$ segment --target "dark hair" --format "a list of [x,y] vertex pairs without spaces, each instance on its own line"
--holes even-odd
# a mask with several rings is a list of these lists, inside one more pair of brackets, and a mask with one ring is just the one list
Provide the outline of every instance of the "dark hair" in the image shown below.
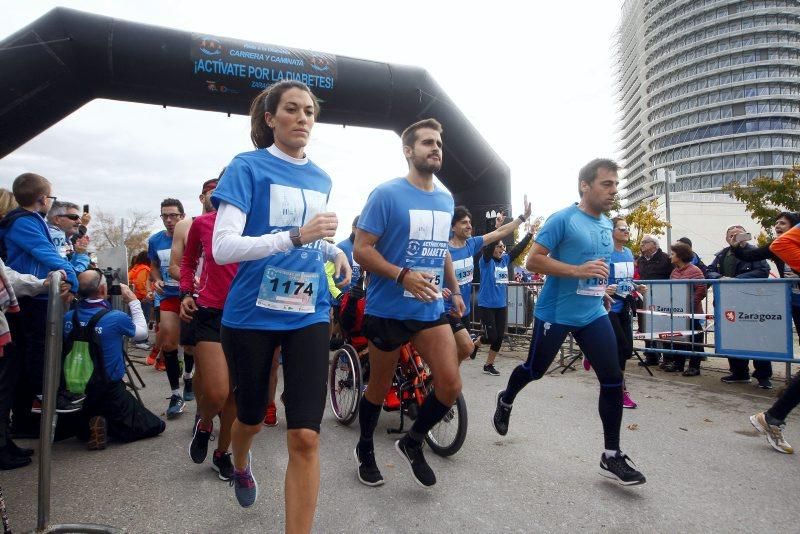
[[132,268],[136,265],[141,264],[150,265],[150,262],[147,250],[143,250],[133,256],[130,267]]
[[466,206],[460,205],[462,206],[456,206],[454,210],[454,214],[451,223],[451,227],[454,226],[458,222],[468,216],[472,221],[472,215]]
[[185,214],[183,206],[180,200],[172,198],[167,198],[162,201],[160,206],[161,208],[168,207],[177,207],[181,215]]
[[684,243],[690,247],[694,246],[693,245],[691,240],[687,237],[682,237],[678,239],[678,242]]
[[619,165],[614,161],[609,159],[598,158],[591,161],[579,170],[579,197],[583,194],[580,188],[581,181],[591,185],[597,177],[597,171],[602,168],[616,173],[619,169]]
[[51,186],[50,182],[46,178],[34,173],[24,173],[15,178],[12,187],[12,191],[16,201],[22,207],[28,207],[34,204],[38,198],[48,193]]
[[792,227],[800,223],[800,213],[787,211],[779,213],[775,220],[783,218],[787,219]]
[[693,258],[693,252],[691,247],[685,243],[681,242],[677,242],[672,244],[670,248],[681,261],[685,263],[690,263]]
[[359,219],[359,215],[357,215],[353,220],[351,227],[356,227],[358,223]]
[[265,111],[275,116],[282,96],[287,91],[294,88],[302,90],[308,93],[313,101],[315,118],[319,116],[320,106],[317,98],[306,84],[293,80],[282,80],[263,91],[253,99],[250,107],[251,129],[250,138],[256,148],[266,148],[274,144],[274,134],[272,130],[266,123],[264,116]]
[[[219,180],[218,178],[214,178],[205,181],[202,186],[201,193],[201,194],[205,194],[208,190],[215,188],[216,188],[217,185]],[[209,187],[212,186],[213,184],[213,187]]]
[[416,140],[416,132],[421,129],[425,128],[434,130],[441,134],[443,131],[443,127],[436,119],[428,118],[414,123],[407,127],[401,134],[402,145],[404,146],[413,147]]
[[624,217],[618,216],[611,219],[613,227],[616,228],[617,223],[621,221],[626,221],[626,219]]

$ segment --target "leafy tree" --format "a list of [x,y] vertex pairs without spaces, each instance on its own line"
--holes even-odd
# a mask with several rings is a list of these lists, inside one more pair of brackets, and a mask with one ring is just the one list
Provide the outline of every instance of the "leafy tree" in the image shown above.
[[795,165],[784,173],[781,179],[774,179],[762,176],[751,181],[749,185],[742,185],[735,182],[724,186],[722,190],[744,204],[746,209],[754,219],[758,221],[768,236],[773,237],[772,229],[777,215],[783,211],[800,211],[800,165]]
[[124,244],[130,258],[137,253],[147,248],[147,241],[152,233],[152,227],[155,221],[155,217],[144,211],[130,211],[122,223],[116,215],[106,212],[98,211],[92,215],[92,221],[89,227],[89,233],[91,241],[99,251],[119,246],[123,239],[123,223],[124,225]]
[[666,228],[671,227],[669,223],[658,216],[658,203],[657,199],[653,199],[648,202],[641,203],[624,217],[628,225],[631,229],[629,245],[635,256],[639,256],[641,240],[645,234],[658,235],[663,235]]

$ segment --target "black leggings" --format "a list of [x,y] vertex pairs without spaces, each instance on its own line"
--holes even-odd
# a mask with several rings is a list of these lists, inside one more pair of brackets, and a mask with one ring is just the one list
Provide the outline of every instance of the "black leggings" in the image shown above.
[[527,384],[542,377],[550,366],[567,336],[571,331],[584,355],[589,359],[600,383],[599,410],[604,432],[605,450],[619,450],[620,430],[622,419],[623,378],[619,363],[616,339],[608,315],[603,315],[587,325],[578,327],[549,323],[536,318],[527,361],[516,367],[510,377],[505,391],[502,396],[502,400],[510,405],[516,396]]
[[319,432],[327,393],[327,384],[329,333],[329,324],[325,322],[310,325],[296,330],[274,331],[229,328],[223,325],[221,329],[221,340],[232,378],[237,408],[237,419],[248,426],[262,423],[267,406],[269,377],[275,348],[281,346],[284,381],[284,394],[287,428],[292,429],[306,428]]
[[499,351],[502,345],[507,319],[507,307],[495,308],[479,307],[481,319],[484,329],[484,333],[481,337],[481,342],[485,344],[490,344],[490,349],[495,352]]
[[621,312],[609,312],[608,316],[614,331],[617,343],[620,370],[625,370],[627,360],[631,357],[633,350],[633,343],[632,320],[629,307],[626,306]]

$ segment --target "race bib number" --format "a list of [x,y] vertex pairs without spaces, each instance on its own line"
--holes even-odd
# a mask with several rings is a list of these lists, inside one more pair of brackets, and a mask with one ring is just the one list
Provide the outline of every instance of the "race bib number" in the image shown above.
[[505,268],[497,268],[496,266],[494,273],[494,279],[496,284],[508,284],[509,280],[508,279],[508,270]]
[[278,311],[297,313],[314,313],[316,306],[316,293],[319,289],[319,273],[314,273],[290,271],[268,266],[264,272],[256,303],[260,307]]
[[453,261],[456,276],[459,286],[472,283],[474,272],[474,267],[473,260],[471,257],[460,260]]
[[632,281],[634,273],[634,266],[633,262],[617,262],[611,264],[611,268],[612,278],[616,279],[617,286],[616,295],[624,298],[631,294],[635,289],[634,285]]
[[[430,275],[429,282],[436,286],[437,286],[437,299],[443,299],[441,289],[444,277],[443,268],[423,267],[419,268],[412,268],[411,271],[426,273]],[[409,298],[416,298],[409,291],[405,290],[402,296]]]
[[605,294],[608,283],[608,279],[604,278],[592,278],[588,279],[579,279],[576,293],[580,295],[589,296],[601,296]]

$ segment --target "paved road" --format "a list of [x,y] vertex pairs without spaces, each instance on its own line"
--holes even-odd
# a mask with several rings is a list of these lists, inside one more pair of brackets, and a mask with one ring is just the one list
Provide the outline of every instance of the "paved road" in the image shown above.
[[[315,528],[317,532],[617,532],[797,532],[797,495],[800,488],[800,457],[775,453],[750,427],[747,416],[770,405],[769,397],[753,386],[719,384],[719,373],[705,372],[701,380],[676,378],[660,373],[652,380],[635,367],[628,375],[629,386],[641,408],[625,412],[622,444],[648,478],[647,485],[625,489],[597,475],[602,438],[597,409],[597,384],[592,374],[582,371],[546,377],[528,388],[517,398],[508,437],[497,436],[489,422],[495,395],[516,360],[502,357],[498,362],[504,376],[497,379],[480,373],[480,359],[463,367],[464,387],[471,422],[465,448],[447,460],[427,454],[440,482],[427,491],[414,483],[384,430],[396,421],[397,414],[383,414],[376,436],[376,454],[387,483],[381,488],[369,488],[357,483],[352,456],[358,427],[342,428],[327,410],[322,424],[322,482]],[[124,528],[131,532],[278,532],[283,530],[282,482],[287,458],[283,425],[264,429],[255,440],[254,468],[261,492],[257,505],[247,511],[239,507],[228,484],[219,481],[207,465],[192,465],[187,453],[193,407],[180,419],[169,423],[164,436],[130,445],[113,444],[102,452],[85,452],[83,444],[73,439],[54,445],[52,516],[53,522],[99,522]],[[27,531],[36,525],[36,468],[0,473],[14,530]],[[160,413],[166,408],[167,376],[143,366],[145,402]],[[787,433],[788,440],[800,446],[800,418],[793,413]]]

